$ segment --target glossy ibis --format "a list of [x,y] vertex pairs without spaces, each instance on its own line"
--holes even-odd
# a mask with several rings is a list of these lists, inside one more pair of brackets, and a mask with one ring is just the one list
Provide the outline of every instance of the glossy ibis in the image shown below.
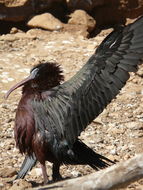
[[116,96],[129,78],[129,72],[136,72],[139,64],[141,64],[141,60],[143,57],[143,17],[141,17],[131,24],[114,31],[106,37],[96,51],[82,68],[69,80],[61,84],[63,80],[63,75],[59,66],[51,63],[44,63],[36,66],[30,71],[30,76],[20,82],[10,89],[6,95],[6,99],[11,92],[23,85],[22,92],[22,96],[17,109],[15,123],[15,136],[16,144],[22,154],[23,153],[28,154],[22,167],[21,173],[18,173],[20,177],[24,176],[28,170],[35,164],[37,159],[41,164],[45,184],[49,180],[46,172],[45,161],[47,160],[53,163],[53,180],[57,180],[61,178],[59,171],[60,164],[87,164],[94,168],[102,168],[108,165],[109,160],[95,153],[78,139],[78,137],[83,130],[91,123]]

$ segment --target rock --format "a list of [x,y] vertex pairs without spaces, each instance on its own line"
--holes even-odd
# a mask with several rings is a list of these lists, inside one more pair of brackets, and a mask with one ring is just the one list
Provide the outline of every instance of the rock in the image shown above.
[[4,184],[0,182],[0,189],[4,187]]
[[137,73],[138,73],[139,76],[143,78],[143,68],[140,68]]
[[33,176],[41,176],[42,175],[42,171],[41,168],[33,168],[31,172],[29,173]]
[[2,170],[1,168],[0,175],[0,176],[5,178],[8,177],[12,177],[17,174],[16,169],[14,168],[3,168]]
[[80,176],[80,172],[78,171],[73,171],[70,173],[74,176],[72,177],[76,177]]
[[124,129],[118,128],[120,129],[115,128],[111,128],[113,129],[109,132],[114,136],[116,136],[118,134],[123,134],[124,133]]
[[19,32],[19,31],[16,27],[12,27],[10,31],[10,34],[14,34]]
[[138,123],[133,121],[125,124],[128,129],[134,130],[138,130],[143,128],[143,125],[140,123]]
[[110,154],[114,155],[118,154],[117,153],[116,149],[112,149],[111,151],[110,149]]
[[23,179],[20,179],[15,181],[13,186],[10,188],[8,189],[11,190],[24,190],[32,187],[32,184],[28,182]]
[[120,160],[118,155],[109,154],[108,156],[108,160],[109,159],[113,161],[115,161],[115,162]]
[[82,25],[86,27],[84,28],[88,29],[86,30],[90,32],[94,30],[92,29],[94,29],[96,24],[95,20],[84,11],[82,10],[77,10],[69,16],[71,17],[68,22],[69,24]]
[[88,37],[89,35],[89,31],[88,33],[87,29],[85,25],[78,25],[70,24],[66,24],[65,26],[64,24],[63,32],[66,32],[74,34],[79,38],[83,39]]
[[43,13],[45,14],[38,15],[33,17],[33,18],[28,21],[27,25],[30,27],[35,27],[33,28],[37,27],[45,29],[52,31],[57,30],[59,30],[63,28],[63,23],[61,22],[49,13]]

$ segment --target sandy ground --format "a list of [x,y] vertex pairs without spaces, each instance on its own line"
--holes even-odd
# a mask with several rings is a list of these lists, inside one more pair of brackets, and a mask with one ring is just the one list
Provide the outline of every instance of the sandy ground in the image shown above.
[[[0,189],[12,189],[11,184],[6,183],[10,180],[13,179],[21,164],[24,158],[15,147],[14,135],[13,132],[15,112],[20,98],[21,91],[17,90],[10,96],[8,100],[4,100],[3,96],[11,86],[22,79],[27,76],[31,67],[36,64],[43,61],[55,61],[62,65],[65,75],[65,79],[68,79],[76,73],[94,52],[97,47],[103,39],[111,30],[107,30],[100,33],[97,37],[90,39],[84,39],[82,36],[73,34],[56,32],[51,33],[49,32],[35,29],[24,33],[20,32],[15,34],[9,34],[0,36],[0,114]],[[132,74],[126,86],[122,90],[115,100],[110,104],[98,118],[91,123],[86,130],[86,131],[81,134],[81,139],[94,150],[113,160],[119,161],[126,160],[143,151],[143,103],[143,64],[137,74]],[[88,174],[95,171],[87,166],[61,166],[61,172],[62,176],[71,178]],[[38,163],[35,168],[28,174],[17,189],[22,189],[37,185],[42,182],[41,171]],[[134,189],[139,190],[143,189],[143,179],[130,185],[126,189]],[[47,162],[47,170],[49,175],[51,176],[51,164]]]

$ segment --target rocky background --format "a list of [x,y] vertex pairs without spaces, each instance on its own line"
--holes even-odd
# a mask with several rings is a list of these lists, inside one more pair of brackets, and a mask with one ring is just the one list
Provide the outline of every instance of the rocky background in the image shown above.
[[[143,0],[51,0],[0,0],[0,114],[0,189],[6,189],[17,190],[28,189],[40,185],[42,181],[41,170],[39,164],[28,174],[24,180],[15,181],[14,184],[8,183],[15,177],[24,158],[15,147],[13,131],[15,113],[21,92],[18,90],[10,96],[6,102],[3,97],[7,90],[14,84],[27,76],[31,67],[36,64],[43,61],[57,61],[63,68],[66,80],[76,73],[94,52],[103,39],[112,31],[112,27],[116,27],[120,24],[130,23],[143,13]],[[143,66],[140,66],[139,71],[135,74],[131,74],[131,78],[118,96],[105,110],[98,118],[94,120],[90,126],[82,133],[80,138],[88,145],[96,151],[113,160],[117,161],[126,160],[138,153],[143,152],[143,98]],[[65,177],[76,177],[94,172],[89,166],[64,166],[61,167],[61,174]],[[132,184],[124,189],[139,190],[143,189],[143,179]],[[47,170],[51,180],[51,164],[47,162]]]
[[[23,26],[26,30],[27,27],[37,27],[46,29],[51,30],[62,30],[63,28],[67,28],[67,25],[79,25],[86,28],[87,32],[95,32],[95,30],[105,28],[111,26],[115,26],[118,24],[125,24],[127,18],[131,18],[133,19],[137,17],[142,14],[143,10],[143,0],[84,0],[0,0],[0,23],[2,27],[0,28],[0,32],[8,32],[15,21],[15,25]],[[52,27],[53,20],[54,18],[55,23]],[[76,11],[78,10],[84,10],[82,11]]]

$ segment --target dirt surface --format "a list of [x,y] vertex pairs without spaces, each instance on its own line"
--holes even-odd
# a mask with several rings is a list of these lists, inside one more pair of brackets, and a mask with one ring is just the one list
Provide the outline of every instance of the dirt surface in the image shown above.
[[[65,75],[65,79],[67,80],[77,72],[93,53],[97,47],[106,35],[112,31],[110,30],[102,31],[97,37],[90,39],[85,39],[81,36],[67,33],[53,32],[52,33],[45,31],[34,29],[25,33],[19,32],[15,34],[9,34],[0,36],[0,114],[0,189],[27,189],[31,187],[37,186],[43,181],[39,164],[26,176],[24,180],[20,180],[20,182],[16,182],[13,186],[7,182],[11,180],[15,177],[16,171],[18,171],[24,158],[15,147],[14,135],[13,132],[15,112],[20,98],[21,91],[17,90],[10,96],[8,100],[4,100],[3,96],[11,86],[22,79],[27,76],[31,67],[36,64],[43,61],[55,61],[62,65]],[[81,139],[94,150],[113,160],[119,161],[126,160],[143,151],[143,101],[143,64],[137,74],[132,74],[126,86],[122,90],[115,100],[108,106],[100,116],[89,125],[85,132],[81,133]],[[63,177],[69,177],[71,178],[76,177],[94,172],[89,166],[67,166],[63,165],[60,170]],[[130,185],[125,189],[138,190],[143,189],[143,180]],[[51,164],[47,162],[47,170],[51,180]]]

